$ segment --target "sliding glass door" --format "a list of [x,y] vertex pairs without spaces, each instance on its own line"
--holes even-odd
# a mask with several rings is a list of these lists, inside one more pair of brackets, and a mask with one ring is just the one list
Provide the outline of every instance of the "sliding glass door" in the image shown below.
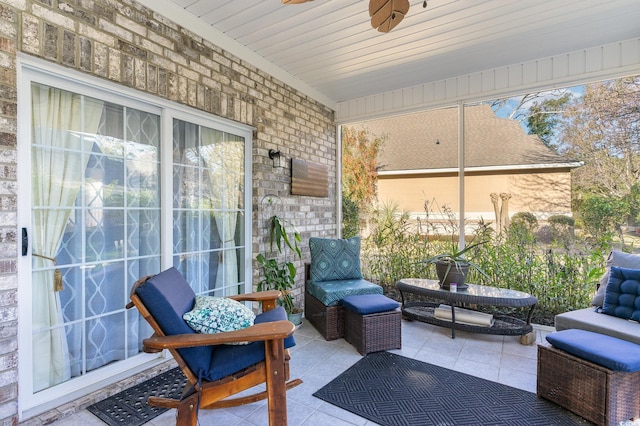
[[140,278],[175,265],[198,294],[229,295],[248,292],[246,277],[251,277],[250,220],[245,213],[250,201],[250,130],[201,113],[186,112],[174,104],[142,101],[61,79],[39,78],[36,72],[20,98],[29,100],[30,123],[20,144],[20,181],[26,189],[20,193],[21,226],[28,238],[20,269],[21,285],[20,312],[21,339],[21,407],[30,408],[51,400],[59,400],[83,387],[99,386],[155,358],[142,353],[142,340],[153,333],[135,309],[127,310],[130,288]]

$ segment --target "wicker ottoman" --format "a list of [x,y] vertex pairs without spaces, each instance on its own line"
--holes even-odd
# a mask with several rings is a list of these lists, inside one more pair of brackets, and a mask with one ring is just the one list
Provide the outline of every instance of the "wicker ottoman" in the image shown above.
[[[598,425],[616,425],[625,420],[640,417],[640,371],[631,372],[615,371],[564,351],[552,346],[539,345],[538,352],[537,394]],[[581,330],[564,330],[568,331],[583,331]]]
[[327,340],[334,340],[343,337],[344,322],[343,317],[343,306],[338,303],[342,298],[354,295],[375,294],[382,294],[382,287],[372,283],[363,279],[350,279],[315,282],[310,279],[310,265],[305,265],[306,284],[305,291],[305,317],[321,334]]
[[374,295],[360,295],[344,297],[339,303],[344,307],[344,339],[352,344],[361,355],[366,355],[367,353],[401,348],[401,313],[398,309],[399,303],[382,295],[376,294]]
[[340,305],[330,306],[326,306],[307,291],[305,293],[305,317],[321,334],[327,341],[338,339],[343,336],[343,307]]

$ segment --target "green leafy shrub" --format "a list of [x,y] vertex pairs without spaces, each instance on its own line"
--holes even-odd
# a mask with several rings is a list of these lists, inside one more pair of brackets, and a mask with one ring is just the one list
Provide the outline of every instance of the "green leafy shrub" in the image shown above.
[[552,234],[553,238],[557,241],[566,241],[571,240],[574,236],[574,231],[575,221],[572,217],[564,215],[551,215],[548,219]]
[[553,215],[548,218],[548,222],[552,225],[563,226],[572,227],[575,225],[575,221],[572,217],[564,215]]
[[386,204],[374,212],[370,221],[371,234],[363,240],[362,253],[361,257],[363,272],[370,280],[392,288],[396,281],[401,277],[422,276],[424,267],[418,260],[428,258],[430,253],[434,253],[430,248],[432,244],[416,227],[409,224],[408,214],[399,211],[396,204]]
[[[470,271],[468,282],[518,290],[532,294],[538,298],[538,304],[534,313],[534,322],[551,325],[555,314],[589,306],[604,267],[606,255],[611,248],[611,241],[606,235],[597,239],[582,239],[544,245],[537,241],[534,230],[538,226],[534,215],[522,214],[504,234],[497,235],[485,224],[479,222],[474,238],[488,242],[477,247],[467,253],[467,258],[479,266],[488,276]],[[402,278],[411,277],[436,279],[435,268],[424,268],[423,260],[443,252],[450,244],[450,234],[438,234],[434,229],[445,229],[423,220],[411,222],[408,214],[398,211],[397,206],[389,204],[373,214],[371,222],[372,234],[363,240],[362,259],[363,274],[369,279],[377,282],[385,288],[385,293],[395,295],[395,283]]]
[[538,221],[536,217],[533,213],[527,212],[518,212],[513,215],[511,219],[511,226],[523,226],[526,230],[532,231],[536,229],[538,225]]
[[596,195],[590,195],[585,197],[579,204],[579,213],[585,228],[591,235],[600,235],[604,233],[617,231],[619,224],[623,223],[629,212],[629,205],[623,200],[611,197],[607,197]]

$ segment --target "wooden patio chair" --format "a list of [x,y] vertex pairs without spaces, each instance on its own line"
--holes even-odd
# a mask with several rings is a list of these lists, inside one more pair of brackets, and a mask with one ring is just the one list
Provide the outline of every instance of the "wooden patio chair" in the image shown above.
[[[275,305],[280,292],[268,291],[229,297],[238,301],[261,301],[263,313],[257,315],[253,326],[236,331],[211,334],[196,333],[183,318],[183,314],[191,310],[194,304],[195,294],[191,287],[174,267],[155,275],[143,277],[134,284],[131,290],[129,308],[135,306],[154,331],[154,336],[143,340],[143,351],[148,352],[157,352],[168,349],[187,378],[187,383],[180,400],[162,397],[149,397],[148,404],[153,406],[177,409],[176,424],[180,426],[196,426],[198,410],[231,407],[267,399],[270,426],[287,424],[286,390],[303,383],[298,379],[289,381],[289,347],[294,345],[293,337],[294,325],[288,321],[284,309]],[[227,398],[262,383],[266,383],[266,390],[240,397]],[[250,342],[245,345],[238,342]]]

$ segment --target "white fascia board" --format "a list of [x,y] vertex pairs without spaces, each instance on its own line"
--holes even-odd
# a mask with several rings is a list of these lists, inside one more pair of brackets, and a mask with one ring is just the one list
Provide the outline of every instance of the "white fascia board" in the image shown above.
[[254,66],[330,108],[335,111],[337,107],[337,101],[328,97],[324,94],[281,68],[230,37],[204,22],[197,17],[171,1],[155,0],[138,0],[139,3],[188,30]]
[[[566,163],[536,164],[524,165],[483,166],[479,167],[471,167],[465,168],[465,172],[504,171],[518,171],[536,169],[570,168],[575,168],[583,166],[585,162],[568,162]],[[454,173],[460,170],[456,167],[454,168],[426,169],[396,170],[390,171],[379,171],[377,175],[382,176],[415,175],[450,173]]]

